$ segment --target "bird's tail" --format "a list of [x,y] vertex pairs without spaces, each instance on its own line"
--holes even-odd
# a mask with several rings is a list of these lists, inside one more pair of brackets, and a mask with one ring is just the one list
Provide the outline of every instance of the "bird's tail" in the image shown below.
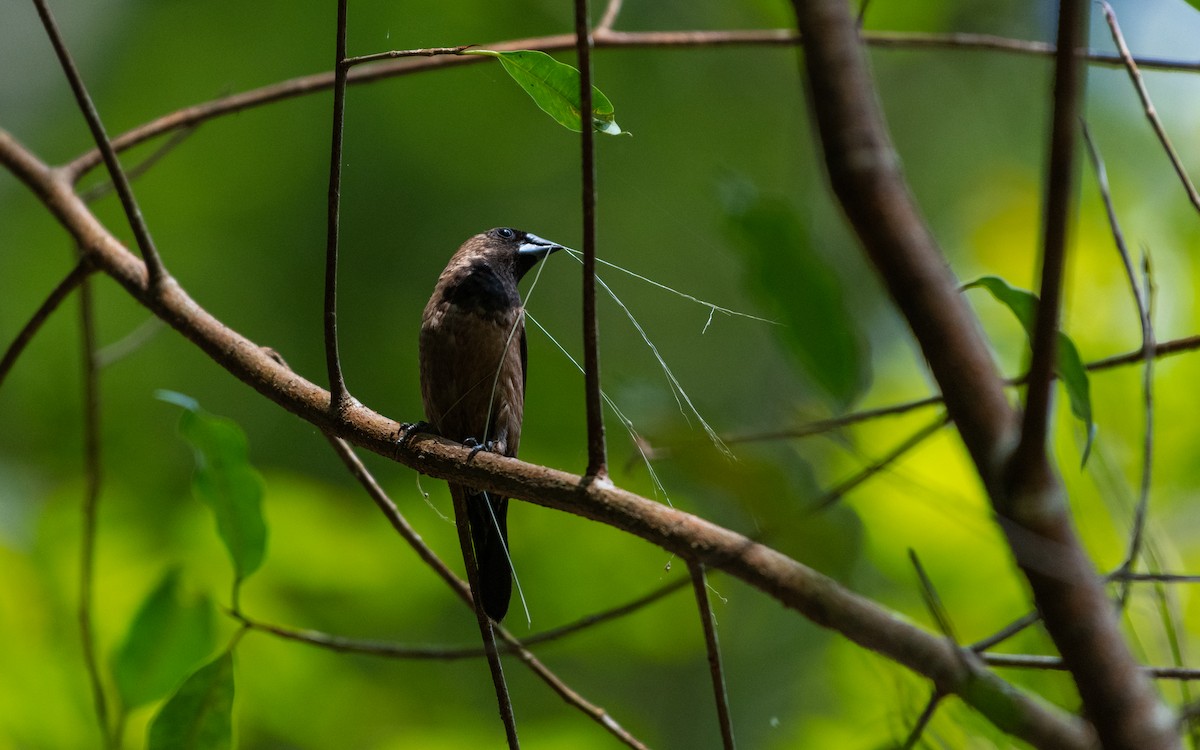
[[481,601],[484,611],[494,621],[499,622],[505,617],[511,597],[512,585],[511,563],[508,552],[507,525],[506,519],[508,499],[492,497],[489,493],[471,491],[464,488],[471,537],[477,562]]

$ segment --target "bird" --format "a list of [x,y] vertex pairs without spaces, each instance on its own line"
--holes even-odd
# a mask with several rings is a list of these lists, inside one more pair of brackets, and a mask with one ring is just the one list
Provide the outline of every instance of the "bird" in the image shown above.
[[[564,246],[511,227],[498,227],[468,238],[447,263],[423,312],[419,338],[420,388],[428,430],[473,448],[515,458],[519,446],[525,403],[527,351],[523,304],[517,284],[539,261]],[[507,519],[508,498],[450,482],[451,497],[464,500],[478,574],[478,598],[485,613],[497,623],[504,618],[511,598],[512,570],[508,548]]]

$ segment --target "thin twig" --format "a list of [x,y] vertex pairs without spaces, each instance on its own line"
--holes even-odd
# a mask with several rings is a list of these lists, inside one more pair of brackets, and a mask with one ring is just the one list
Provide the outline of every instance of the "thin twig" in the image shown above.
[[[322,91],[334,86],[334,72],[325,72],[290,79],[245,92],[186,107],[134,128],[113,140],[113,148],[121,151],[169,131],[278,101]],[[800,36],[792,29],[710,31],[619,32],[598,28],[593,33],[594,44],[600,48],[686,48],[716,46],[794,46],[800,44]],[[1043,42],[967,33],[934,34],[919,32],[870,31],[861,33],[862,42],[873,47],[901,50],[968,50],[1048,57],[1054,54],[1054,46]],[[483,64],[487,58],[444,54],[426,58],[421,56],[355,68],[349,75],[347,84],[354,85],[454,65]],[[495,50],[533,49],[547,52],[573,48],[577,40],[573,33],[485,43],[479,46]],[[1142,69],[1200,72],[1200,62],[1153,58],[1135,58]],[[103,161],[100,152],[94,150],[79,156],[64,168],[76,179]],[[1090,63],[1118,67],[1123,64],[1119,55],[1087,54],[1080,56]]]
[[857,26],[861,30],[865,23],[865,18],[870,4],[870,0],[860,0],[859,7],[856,19]]
[[[448,566],[428,546],[396,507],[346,441],[325,433],[338,456],[385,516],[393,527],[427,565],[442,578],[468,607],[475,606],[467,583],[458,578]],[[570,705],[582,712],[627,746],[637,749],[644,749],[645,745],[625,729],[602,708],[590,702],[568,686],[530,652],[524,644],[500,625],[495,630],[510,650],[545,683]],[[651,597],[644,597],[648,604]]]
[[166,324],[159,318],[150,316],[122,338],[99,349],[96,355],[98,366],[103,369],[130,355],[153,338],[157,333],[165,328]]
[[943,697],[936,689],[931,692],[930,697],[901,748],[901,750],[911,750],[916,747],[925,729],[934,716],[935,712]]
[[[146,173],[156,164],[175,149],[181,145],[194,133],[198,130],[200,123],[196,123],[177,130],[171,134],[169,138],[144,159],[126,172],[127,176],[130,181],[137,179]],[[81,198],[85,203],[91,203],[105,196],[114,190],[114,183],[110,180],[97,184],[79,194]]]
[[688,566],[704,634],[711,679],[724,748],[728,750],[733,750],[735,743],[730,714],[728,696],[714,616],[708,594],[705,570],[702,563],[688,561]]
[[576,632],[628,615],[677,591],[687,585],[688,581],[682,578],[678,578],[642,596],[623,604],[579,619],[574,622],[536,634],[522,638],[521,643],[527,646],[556,641]]
[[595,33],[610,31],[613,27],[622,8],[623,0],[609,0],[601,19],[595,29]]
[[[745,433],[721,436],[722,441],[729,444],[795,439],[823,434],[883,417],[901,415],[915,410],[943,404],[944,400],[939,394],[890,406],[850,413],[841,417],[811,422],[797,427],[772,430],[758,433]],[[1168,356],[1200,350],[1200,334],[1156,343],[1153,348],[1153,358],[1158,359]],[[1085,369],[1090,372],[1098,372],[1144,362],[1146,352],[1140,349],[1101,359],[1085,364]],[[1023,385],[1026,381],[1025,377],[1007,379],[1004,384],[1009,387]]]
[[100,421],[100,393],[97,364],[95,359],[96,343],[93,298],[89,281],[83,277],[80,287],[80,317],[83,384],[83,409],[85,486],[82,508],[78,617],[84,660],[90,684],[95,711],[105,748],[114,748],[118,742],[110,727],[106,695],[95,650],[95,641],[92,624],[92,602],[97,524],[97,513],[102,484]]
[[67,296],[86,279],[94,268],[82,257],[63,280],[59,282],[22,328],[0,359],[0,385],[2,385],[10,370],[33,337],[50,316]]
[[[1165,585],[1156,581],[1153,585],[1153,590],[1174,666],[1178,668],[1184,668],[1184,640],[1181,636],[1180,625],[1184,620],[1173,603],[1170,593]],[[1185,704],[1191,702],[1191,691],[1188,681],[1182,681],[1179,686],[1182,700]]]
[[865,410],[830,419],[819,420],[796,427],[756,433],[735,434],[721,437],[726,444],[732,444],[800,438],[823,434],[868,421],[884,417],[902,415],[914,410],[942,404],[944,400],[940,395],[936,395],[885,407]]
[[394,50],[340,59],[340,65],[348,69],[356,66],[383,60],[416,57],[433,57],[443,55],[458,55],[475,45],[459,45],[451,47],[439,47],[403,50]]
[[[1154,448],[1154,409],[1153,386],[1155,336],[1152,322],[1149,285],[1143,290],[1122,232],[1112,198],[1104,161],[1084,122],[1082,131],[1116,248],[1130,286],[1139,320],[1144,363],[1142,389],[1144,418],[1142,449],[1142,472],[1130,539],[1125,559],[1117,568],[1121,571],[1132,571],[1141,550],[1150,496]],[[1129,590],[1128,580],[1124,580],[1118,595],[1118,603],[1123,607],[1126,603]],[[1107,15],[1112,10],[1104,4]],[[1115,18],[1110,20],[1110,25],[1115,23]]]
[[[1040,621],[1040,615],[1035,611],[1030,612],[989,636],[972,644],[968,648],[973,651],[980,653],[1005,641]],[[1168,584],[1193,584],[1200,583],[1200,575],[1160,573],[1140,573],[1118,569],[1105,578],[1109,580],[1135,582],[1154,582]]]
[[452,492],[456,526],[468,581],[472,592],[474,609],[495,691],[499,713],[504,725],[509,750],[520,748],[511,699],[496,646],[494,628],[491,620],[483,609],[477,562],[469,530],[467,499],[464,492]]
[[337,315],[337,278],[340,200],[345,98],[348,69],[344,64],[346,53],[347,0],[338,0],[337,13],[336,44],[333,93],[332,138],[330,153],[330,169],[327,202],[327,236],[324,299],[324,339],[327,373],[331,396],[330,409],[335,414],[343,413],[349,404],[350,400],[342,372],[338,348]]
[[162,263],[128,181],[98,113],[58,28],[57,24],[45,0],[33,0],[41,20],[70,85],[80,109],[87,123],[119,196],[148,272],[150,289],[156,289],[164,273]]
[[858,487],[914,449],[949,423],[949,417],[944,414],[934,421],[922,427],[881,458],[869,464],[825,493],[819,501],[812,506],[813,512],[826,510],[836,503],[848,493]]
[[968,646],[971,651],[981,653],[1016,635],[1040,621],[1040,615],[1035,611],[1026,614],[989,636]]
[[1114,11],[1108,2],[1101,0],[1100,4],[1102,8],[1114,42],[1118,49],[1120,57],[1138,94],[1147,118],[1167,155],[1188,196],[1189,200],[1196,209],[1200,211],[1200,195],[1190,178],[1171,142],[1151,100],[1135,59],[1131,53],[1120,30]]
[[[1066,671],[1067,667],[1060,658],[1056,656],[1000,654],[987,652],[980,654],[989,666],[1052,671]],[[1200,680],[1200,668],[1144,666],[1140,668],[1144,674],[1155,679],[1164,679],[1193,681]]]
[[[396,659],[450,661],[479,658],[485,656],[483,645],[461,646],[415,646],[386,641],[351,638],[308,629],[299,629],[268,623],[251,618],[243,613],[234,613],[230,611],[230,615],[249,627],[290,640],[337,652],[356,653]],[[518,639],[506,633],[501,634],[504,640],[496,645],[501,652],[518,654],[532,646],[560,640],[569,635],[630,614],[678,590],[689,583],[688,579],[679,578],[667,585],[628,603],[588,616],[569,624]],[[592,708],[584,708],[585,713],[592,712]],[[455,577],[455,584],[461,584],[460,580]]]
[[228,614],[249,628],[288,640],[335,652],[361,654],[401,660],[417,660],[450,661],[479,658],[486,653],[480,645],[458,647],[436,646],[412,646],[391,642],[348,638],[308,629],[297,629],[268,623],[254,619],[243,613],[230,610]]
[[909,548],[908,555],[918,579],[923,600],[930,615],[933,619],[937,628],[946,639],[957,646],[959,642],[954,630],[952,621],[933,584],[914,550]]
[[[1024,498],[1040,497],[1041,493],[1033,491],[1033,484],[1043,485],[1047,471],[1047,437],[1051,399],[1057,355],[1064,267],[1078,179],[1076,137],[1084,90],[1084,69],[1072,52],[1084,44],[1087,15],[1087,0],[1063,0],[1060,4],[1050,140],[1043,223],[1040,291],[1031,341],[1032,350],[1020,440],[1011,458],[1011,466],[1017,481],[1023,484],[1013,495]],[[1019,514],[1026,509],[1012,509]]]
[[583,329],[588,462],[586,476],[607,480],[607,462],[600,381],[600,366],[596,309],[596,212],[593,107],[591,60],[592,39],[589,23],[588,0],[575,0],[575,27],[577,59],[580,77],[581,127],[583,270]]
[[1150,572],[1142,573],[1118,570],[1109,577],[1114,580],[1122,580],[1134,582],[1152,582],[1168,584],[1173,584],[1177,583],[1186,584],[1200,583],[1200,575],[1157,573]]

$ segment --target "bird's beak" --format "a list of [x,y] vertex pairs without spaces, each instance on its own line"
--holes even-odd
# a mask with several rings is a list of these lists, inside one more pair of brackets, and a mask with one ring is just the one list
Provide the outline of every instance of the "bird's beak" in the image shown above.
[[562,245],[542,238],[530,233],[526,233],[524,241],[518,246],[518,254],[522,255],[531,256],[535,258],[541,258],[553,252],[565,248]]

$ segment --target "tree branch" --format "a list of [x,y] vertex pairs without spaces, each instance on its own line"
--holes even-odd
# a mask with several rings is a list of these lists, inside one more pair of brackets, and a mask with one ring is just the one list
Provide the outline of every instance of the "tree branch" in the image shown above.
[[164,273],[162,263],[128,181],[94,104],[45,0],[33,0],[39,15],[79,106],[120,198],[124,210],[149,273],[150,286],[156,286]]
[[[865,249],[919,343],[995,509],[1016,558],[1031,585],[1048,631],[1067,662],[1102,742],[1113,747],[1152,748],[1177,746],[1174,725],[1134,663],[1099,579],[1075,535],[1063,502],[1061,484],[1045,457],[1034,465],[1009,461],[1018,437],[1017,422],[986,344],[908,190],[890,140],[851,12],[845,0],[792,0],[803,39],[810,104],[816,118],[832,187]],[[1044,329],[1035,338],[1035,364],[1030,393],[1045,389],[1050,377],[1040,375],[1053,351],[1055,326],[1050,326],[1049,346]],[[1038,431],[1047,411],[1034,403],[1023,435],[1027,446],[1044,447]],[[1078,33],[1059,39],[1059,69],[1073,69]],[[1050,267],[1050,296],[1043,295],[1043,311],[1056,313],[1058,281]],[[1074,101],[1074,90],[1059,83],[1061,99]],[[1074,27],[1079,17],[1066,12],[1063,28]],[[1014,506],[1032,511],[1013,518],[1005,518]],[[1048,220],[1066,223],[1066,217],[1057,214]]]
[[356,403],[339,417],[329,412],[330,394],[273,359],[268,352],[221,323],[188,296],[175,280],[168,277],[157,291],[148,289],[146,267],[112,236],[75,194],[68,173],[50,169],[0,128],[0,161],[34,192],[95,263],[133,297],[182,334],[235,377],[325,433],[332,433],[429,475],[579,515],[628,532],[691,561],[728,572],[813,621],[932,680],[941,692],[957,694],[1001,729],[1041,748],[1090,748],[1093,738],[1087,724],[1020,692],[962,655],[943,639],[930,634],[867,599],[840,587],[836,582],[770,548],[707,521],[604,483],[589,482],[583,477],[482,451],[469,461],[470,449],[432,435],[420,434],[404,447],[394,441],[398,423]]
[[727,689],[714,616],[708,594],[706,576],[704,566],[699,563],[689,563],[689,571],[704,636],[719,724],[724,750],[733,750],[736,745],[732,726]]
[[595,131],[592,120],[593,102],[591,63],[592,41],[587,0],[575,0],[575,31],[577,60],[580,74],[582,191],[583,251],[582,269],[583,273],[583,331],[588,462],[586,475],[603,481],[607,481],[607,462],[600,380],[600,366],[596,309],[596,281],[595,274],[596,256]]
[[96,651],[92,612],[98,506],[102,487],[102,478],[99,374],[96,359],[96,342],[94,312],[94,304],[88,279],[84,278],[81,283],[80,305],[81,354],[83,361],[83,429],[85,485],[82,507],[82,523],[79,570],[77,614],[85,666],[89,681],[98,725],[106,748],[115,748],[118,744],[118,738],[110,725],[107,698]]
[[344,111],[348,68],[345,63],[346,49],[347,0],[338,0],[336,32],[330,165],[327,205],[327,235],[324,298],[323,325],[327,374],[331,395],[331,408],[338,412],[344,411],[350,400],[342,372],[338,349],[337,314],[337,279],[341,175],[344,125]]
[[0,385],[2,385],[10,370],[33,337],[49,317],[69,294],[82,283],[93,270],[85,259],[80,259],[75,266],[68,274],[50,293],[46,299],[22,328],[0,359]]
[[[167,132],[270,103],[319,92],[334,86],[334,72],[324,72],[290,79],[259,88],[186,107],[130,130],[113,140],[113,148],[119,152]],[[717,46],[795,46],[801,43],[800,36],[792,29],[713,31],[617,32],[598,27],[592,34],[597,48],[685,48]],[[862,43],[883,49],[930,50],[958,49],[1042,57],[1053,57],[1055,46],[1041,42],[965,33],[940,34],[876,31],[861,34]],[[397,58],[381,64],[357,67],[349,73],[347,83],[353,85],[451,66],[485,63],[486,59],[479,56],[459,56],[448,47],[378,53],[379,59]],[[495,50],[535,49],[548,52],[573,48],[576,42],[575,34],[560,34],[472,45]],[[1200,62],[1152,58],[1134,58],[1141,68],[1200,73]],[[77,179],[102,162],[100,151],[94,149],[73,160],[66,167]],[[1114,67],[1124,65],[1120,55],[1088,54],[1081,57],[1091,63]],[[355,66],[362,62],[362,57],[349,61]]]
[[[1151,314],[1150,286],[1148,278],[1144,292],[1125,241],[1111,195],[1104,161],[1084,122],[1082,130],[1089,157],[1093,167],[1112,236],[1129,284],[1140,323],[1144,364],[1142,386],[1144,416],[1142,448],[1142,472],[1132,529],[1126,557],[1118,568],[1118,572],[1131,572],[1141,551],[1145,526],[1147,520],[1152,479],[1154,448],[1154,399],[1153,394],[1155,337]],[[1129,579],[1124,579],[1118,599],[1124,607],[1129,589]],[[1105,5],[1107,14],[1112,10]]]
[[1170,161],[1191,203],[1196,209],[1200,211],[1200,196],[1185,169],[1157,113],[1140,73],[1138,64],[1128,48],[1111,5],[1101,0],[1101,7],[1121,60],[1126,68],[1140,100],[1147,118]]
[[[1087,0],[1061,0],[1051,129],[1043,222],[1043,247],[1040,271],[1041,282],[1034,329],[1031,335],[1032,354],[1027,379],[1026,397],[1020,441],[1010,461],[1023,482],[1027,477],[1040,484],[1051,483],[1041,476],[1053,471],[1048,465],[1047,438],[1052,389],[1057,356],[1063,276],[1069,231],[1074,213],[1078,170],[1076,136],[1084,92],[1084,70],[1071,51],[1086,44]],[[1019,487],[1014,495],[1023,502],[1044,498],[1057,501],[1058,495]],[[1043,510],[1038,508],[1011,508],[1018,517]]]

